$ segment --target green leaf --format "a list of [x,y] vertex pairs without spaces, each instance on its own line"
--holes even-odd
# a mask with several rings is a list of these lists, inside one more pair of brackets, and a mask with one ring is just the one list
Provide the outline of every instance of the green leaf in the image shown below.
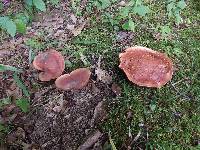
[[15,20],[15,21],[17,29],[17,30],[19,33],[23,33],[23,35],[26,31],[26,25],[22,20],[18,19]]
[[135,30],[135,23],[131,20],[129,20],[129,21],[123,24],[122,27],[124,30],[130,30],[134,32]]
[[5,16],[4,17],[0,17],[0,27],[7,31],[12,37],[14,37],[16,33],[16,25],[15,24],[9,17]]
[[183,20],[179,13],[176,13],[175,15],[176,19],[176,23],[179,24],[183,22]]
[[141,16],[145,16],[146,14],[150,12],[150,10],[147,6],[141,5],[139,6],[135,6],[133,10],[134,12],[135,13],[136,13]]
[[111,5],[111,1],[109,0],[99,0],[99,1],[101,5],[101,9],[104,9],[110,6]]
[[25,0],[25,2],[28,6],[32,6],[33,4],[33,0]]
[[33,0],[33,3],[35,7],[41,11],[45,12],[46,10],[46,6],[43,0]]
[[0,108],[5,105],[13,103],[11,102],[11,98],[7,97],[9,98],[0,99]]
[[50,1],[52,4],[57,6],[59,4],[59,0],[50,0]]
[[12,66],[0,64],[0,72],[7,71],[21,72],[22,72],[22,70],[14,67]]
[[14,73],[13,78],[19,88],[21,88],[25,96],[28,98],[30,97],[30,95],[26,87],[20,79],[17,74],[18,73]]
[[131,1],[135,1],[135,5],[137,6],[142,5],[142,0],[135,0],[137,1],[133,0]]
[[160,29],[161,29],[161,33],[162,37],[167,37],[171,32],[171,28],[169,26],[165,25],[166,26],[161,26]]
[[74,65],[70,62],[72,61],[66,60],[65,61],[65,66],[70,68]]
[[120,11],[120,15],[123,17],[128,17],[129,16],[130,8],[131,7],[123,7]]
[[173,13],[173,11],[175,8],[175,3],[173,2],[169,3],[167,6],[168,16],[171,17],[172,17]]
[[28,112],[30,105],[29,101],[27,99],[21,98],[22,99],[18,99],[16,100],[16,104],[23,112],[27,113],[25,112]]
[[156,109],[156,104],[150,104],[150,108],[152,112],[153,111]]
[[7,130],[6,129],[4,125],[0,124],[0,132]]
[[30,20],[30,16],[25,12],[17,14],[16,13],[15,19],[19,19],[19,20],[23,21],[24,24],[28,24],[28,23]]
[[182,0],[177,3],[177,7],[180,7],[178,8],[183,9],[187,6],[184,0]]

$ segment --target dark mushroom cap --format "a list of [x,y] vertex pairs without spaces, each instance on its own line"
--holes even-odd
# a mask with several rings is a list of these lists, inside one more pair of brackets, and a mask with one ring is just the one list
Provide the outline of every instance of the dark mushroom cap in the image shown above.
[[60,76],[64,70],[65,66],[64,61],[64,59],[60,52],[59,52],[55,50],[48,50],[48,51],[41,53],[34,58],[33,65],[35,68],[41,71],[42,71],[39,75],[39,79],[42,81],[51,81],[49,80],[54,79]]
[[164,85],[169,81],[171,80],[173,72],[173,65],[171,60],[168,56],[163,53],[158,52],[151,50],[151,49],[139,46],[137,46],[126,49],[124,53],[120,53],[119,56],[120,60],[120,64],[119,66],[125,73],[129,80],[136,84],[140,86],[150,87],[154,87],[159,88]]
[[77,69],[73,71],[69,74],[65,74],[56,79],[55,83],[57,88],[64,90],[81,89],[85,86],[86,86],[89,81],[89,80],[91,73],[89,69],[85,68],[80,68],[78,69]]

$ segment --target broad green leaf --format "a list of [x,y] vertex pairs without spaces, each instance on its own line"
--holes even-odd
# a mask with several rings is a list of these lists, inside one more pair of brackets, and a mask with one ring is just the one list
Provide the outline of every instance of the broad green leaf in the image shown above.
[[134,31],[135,31],[135,23],[131,20],[129,20],[129,30]]
[[159,27],[161,28],[161,33],[163,37],[164,37],[168,36],[171,32],[171,28],[168,26],[167,25]]
[[72,61],[66,60],[65,61],[65,66],[70,68],[74,65],[70,62]]
[[124,30],[130,30],[134,32],[135,30],[135,23],[131,20],[129,20],[129,21],[123,24],[122,27]]
[[135,5],[137,6],[142,5],[142,0],[135,0],[137,1],[133,0],[131,1],[135,1]]
[[182,0],[177,3],[177,7],[180,7],[178,8],[183,9],[187,6],[184,0]]
[[25,0],[25,2],[27,5],[32,6],[33,4],[33,0]]
[[18,19],[24,22],[24,24],[28,24],[29,20],[30,20],[30,16],[25,12],[17,14],[16,13],[15,19]]
[[109,0],[99,0],[99,1],[101,5],[101,9],[104,9],[110,6],[111,5],[111,1]]
[[18,19],[15,20],[15,21],[17,29],[17,30],[19,33],[23,33],[23,35],[26,31],[26,25],[22,20]]
[[135,13],[136,13],[141,16],[145,16],[146,14],[150,12],[150,10],[147,6],[141,5],[139,6],[135,6],[133,10],[134,12]]
[[129,23],[127,22],[123,24],[122,27],[124,30],[129,30]]
[[58,5],[60,0],[50,0],[50,2],[54,5]]
[[15,36],[16,32],[16,27],[15,23],[11,20],[10,20],[6,22],[6,29],[9,34],[13,37]]
[[175,3],[173,2],[169,3],[167,6],[168,16],[171,17],[172,17],[173,13],[173,9],[175,9]]
[[0,17],[0,27],[7,31],[12,37],[14,37],[16,33],[16,25],[15,24],[9,17],[5,16],[4,17]]
[[175,15],[176,19],[176,23],[179,24],[183,22],[183,20],[179,13],[176,13]]
[[25,112],[28,112],[30,104],[28,100],[23,98],[19,99],[16,100],[16,104],[23,112],[27,113]]
[[129,16],[130,8],[131,7],[123,7],[120,11],[120,15],[123,17],[128,17]]
[[6,16],[2,16],[4,17],[0,17],[0,26],[4,26],[7,20],[10,20],[10,18]]
[[46,6],[43,0],[33,0],[33,3],[35,7],[41,11],[45,12],[46,10]]
[[0,72],[7,71],[21,72],[22,72],[22,70],[14,67],[12,66],[0,64]]
[[29,98],[30,96],[30,95],[26,87],[22,81],[20,79],[17,74],[18,73],[14,73],[13,78],[19,88],[22,89],[23,92],[26,97]]

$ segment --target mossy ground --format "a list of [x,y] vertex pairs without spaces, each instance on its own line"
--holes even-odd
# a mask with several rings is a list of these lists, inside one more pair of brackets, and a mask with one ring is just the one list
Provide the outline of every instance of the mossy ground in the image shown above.
[[[163,39],[155,39],[154,34],[155,29],[149,27],[160,25],[164,25],[166,14],[162,13],[163,3],[151,5],[151,9],[157,13],[152,13],[146,18],[140,20],[141,26],[138,22],[133,38],[129,39],[128,45],[117,41],[117,34],[120,29],[116,30],[108,23],[98,19],[94,16],[90,18],[90,26],[82,31],[81,34],[71,40],[61,49],[63,53],[72,57],[66,66],[69,70],[78,67],[89,66],[101,56],[102,58],[101,67],[109,72],[112,71],[113,80],[122,88],[122,92],[121,96],[111,100],[108,99],[108,106],[109,118],[101,126],[103,131],[110,134],[117,148],[120,149],[125,146],[130,145],[135,149],[139,148],[148,149],[184,150],[188,149],[195,150],[200,149],[199,143],[200,141],[200,58],[200,30],[199,25],[200,12],[198,8],[199,4],[198,1],[190,1],[182,14],[186,25],[182,28],[175,26],[173,19],[169,24],[172,29],[170,37]],[[154,89],[136,86],[129,81],[124,74],[118,67],[119,63],[118,54],[123,51],[125,46],[135,45],[146,46],[155,50],[166,53],[173,60],[175,71],[171,81],[160,89]],[[41,44],[45,47],[57,47],[59,41],[46,41]],[[140,137],[134,141],[134,137]]]
[[[133,138],[141,131],[138,141],[132,142],[133,149],[136,149],[142,145],[148,149],[153,149],[153,147],[157,149],[198,149],[200,148],[198,144],[200,137],[200,80],[200,44],[199,40],[200,30],[199,26],[195,26],[194,24],[198,24],[197,18],[199,18],[200,11],[193,9],[194,3],[190,2],[186,10],[183,11],[183,16],[185,20],[190,19],[189,27],[179,28],[173,25],[174,20],[171,21],[173,38],[172,39],[156,40],[153,36],[151,30],[144,30],[138,27],[136,31],[137,35],[132,40],[131,44],[145,46],[168,54],[173,60],[175,70],[172,81],[160,89],[151,89],[137,86],[129,82],[118,66],[118,54],[127,45],[123,45],[116,44],[116,32],[111,28],[109,24],[105,23],[94,22],[90,28],[82,32],[72,43],[77,48],[85,50],[83,54],[89,59],[89,55],[95,55],[96,57],[103,56],[103,68],[114,70],[114,80],[122,89],[122,95],[115,100],[115,104],[111,105],[109,112],[109,119],[102,126],[105,132],[110,132],[115,144],[119,148],[129,140],[130,140],[129,134],[131,134]],[[158,24],[158,20],[162,24],[163,19],[156,16],[157,20],[153,17],[149,16],[149,21],[143,21],[148,24]],[[131,113],[131,120],[126,116]],[[160,6],[158,4],[155,8]]]

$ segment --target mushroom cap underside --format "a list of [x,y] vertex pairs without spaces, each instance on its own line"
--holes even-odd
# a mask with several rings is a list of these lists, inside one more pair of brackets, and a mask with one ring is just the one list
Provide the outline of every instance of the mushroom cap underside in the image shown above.
[[148,48],[138,46],[136,47],[128,48],[124,53],[120,53],[119,58],[120,56],[120,63],[119,67],[124,71],[130,81],[140,86],[152,87],[156,87],[159,88],[164,85],[170,80],[171,80],[173,72],[173,67],[171,59],[167,57],[168,56],[164,54],[159,52],[154,51]]
[[56,79],[55,83],[57,88],[64,90],[81,89],[85,86],[86,86],[89,81],[89,80],[91,73],[89,69],[85,68],[80,68],[78,69],[77,69],[73,71],[69,74],[65,74]]
[[39,79],[42,81],[48,81],[52,79],[54,79],[60,76],[64,70],[65,66],[64,65],[64,59],[60,52],[58,52],[54,50],[48,50],[50,51],[43,52],[36,56],[33,62],[33,66],[38,70],[42,71],[39,75]]

